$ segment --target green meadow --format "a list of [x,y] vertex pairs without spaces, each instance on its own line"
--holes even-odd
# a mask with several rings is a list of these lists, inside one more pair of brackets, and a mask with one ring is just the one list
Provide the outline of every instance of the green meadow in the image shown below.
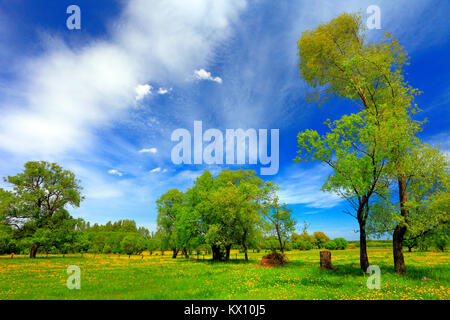
[[[264,253],[250,252],[250,260],[246,263],[239,251],[232,251],[230,262],[212,262],[211,256],[193,255],[188,259],[181,257],[173,260],[167,251],[164,256],[159,252],[150,256],[147,252],[140,256],[76,254],[63,257],[59,255],[39,256],[34,260],[24,256],[1,256],[0,261],[0,299],[180,299],[364,299],[439,299],[448,300],[450,296],[450,276],[449,257],[447,252],[405,252],[407,271],[405,275],[401,276],[395,273],[392,260],[392,249],[370,247],[369,252],[370,265],[378,265],[381,270],[381,289],[368,289],[367,282],[369,275],[362,273],[359,266],[359,250],[355,248],[344,250],[332,251],[333,270],[323,270],[319,268],[319,250],[299,251],[291,251],[287,253],[289,261],[287,265],[270,268],[258,266]],[[67,269],[68,265],[77,265],[81,271],[81,288],[69,290],[66,284],[68,278]]]

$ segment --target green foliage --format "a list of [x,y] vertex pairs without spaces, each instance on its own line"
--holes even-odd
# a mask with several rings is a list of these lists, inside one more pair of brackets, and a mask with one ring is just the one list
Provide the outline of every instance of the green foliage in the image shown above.
[[337,249],[343,250],[347,248],[348,246],[348,241],[346,239],[342,238],[337,238],[333,240],[336,244]]
[[176,189],[171,189],[160,197],[157,201],[157,206],[158,214],[157,219],[158,231],[161,235],[161,239],[164,246],[171,249],[175,251],[179,250],[176,225],[177,219],[182,214],[184,198],[184,193]]
[[325,243],[324,247],[329,250],[343,250],[347,248],[348,244],[347,240],[346,240],[343,238],[336,238],[336,239],[329,241]]
[[[407,54],[395,39],[387,32],[381,40],[376,42],[367,41],[361,14],[348,14],[344,13],[313,30],[306,30],[298,41],[298,53],[300,60],[300,76],[316,90],[309,99],[322,103],[334,96],[345,98],[357,105],[360,111],[333,122],[327,121],[330,132],[320,136],[317,131],[309,130],[298,134],[299,155],[295,161],[321,161],[333,168],[333,175],[329,176],[323,188],[327,191],[337,193],[350,202],[360,225],[360,236],[365,239],[367,223],[370,232],[381,235],[394,231],[396,270],[400,273],[404,272],[401,244],[406,231],[414,237],[448,222],[449,203],[448,180],[448,164],[444,156],[432,148],[422,145],[416,136],[421,129],[421,122],[412,119],[418,109],[413,100],[420,91],[408,85],[403,76],[403,67],[409,63]],[[368,262],[361,261],[361,266],[364,270]]]
[[[15,238],[28,239],[27,243],[32,247],[30,256],[34,257],[39,247],[45,252],[58,249],[65,251],[69,243],[73,242],[74,238],[75,227],[77,220],[72,218],[66,209],[69,205],[77,208],[82,200],[80,183],[72,172],[65,170],[55,163],[30,161],[25,163],[23,172],[13,176],[9,176],[4,180],[12,185],[12,192],[6,192],[0,189],[0,214],[1,222],[14,228]],[[22,245],[26,242],[21,240]]]
[[328,241],[324,246],[326,249],[331,250],[335,250],[337,249],[337,245],[335,241],[331,240],[333,241]]
[[146,245],[145,241],[142,236],[136,235],[126,235],[122,240],[120,244],[122,252],[128,255],[140,254],[141,253],[146,249]]
[[110,245],[108,244],[106,244],[103,248],[102,253],[104,254],[108,254],[112,253],[112,249]]
[[279,187],[268,181],[263,187],[262,197],[263,207],[261,211],[263,220],[267,231],[271,234],[277,237],[279,244],[279,250],[283,253],[289,240],[290,240],[295,229],[296,221],[292,214],[292,209],[287,207],[285,203],[279,204],[279,198],[276,193]]
[[315,245],[319,248],[323,248],[325,244],[326,243],[331,240],[322,232],[319,231],[315,232],[314,231],[313,238],[314,236],[314,241]]
[[314,248],[314,246],[312,242],[299,239],[297,240],[292,242],[292,245],[293,249],[302,250],[310,250]]
[[14,252],[16,247],[16,244],[13,238],[13,231],[11,227],[9,226],[4,225],[0,225],[0,254],[8,254]]

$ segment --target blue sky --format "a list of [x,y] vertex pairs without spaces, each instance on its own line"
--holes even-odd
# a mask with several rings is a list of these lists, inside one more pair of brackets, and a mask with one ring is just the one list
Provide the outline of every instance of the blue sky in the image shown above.
[[[320,192],[320,188],[330,171],[320,164],[294,164],[297,132],[309,128],[325,131],[323,123],[327,118],[338,119],[344,114],[356,111],[350,102],[334,99],[320,107],[305,102],[304,98],[311,90],[299,77],[296,52],[296,41],[303,31],[326,21],[343,12],[365,11],[370,4],[381,8],[381,30],[368,30],[369,39],[378,39],[385,30],[390,30],[410,54],[412,64],[406,68],[408,82],[424,92],[416,101],[423,111],[418,117],[429,119],[421,138],[450,152],[449,115],[450,23],[448,17],[450,3],[446,1],[246,1],[215,0],[171,1],[134,0],[126,1],[73,1],[18,0],[0,2],[0,176],[15,175],[29,159],[55,161],[75,172],[82,181],[86,198],[81,207],[71,211],[73,215],[94,222],[104,223],[110,220],[133,219],[139,224],[154,230],[156,219],[156,199],[169,188],[186,189],[205,167],[216,174],[223,168],[237,168],[237,165],[173,165],[170,155],[174,144],[169,137],[176,128],[185,128],[192,132],[194,120],[202,120],[204,129],[280,129],[280,168],[277,175],[262,177],[279,183],[281,198],[292,206],[300,228],[304,219],[310,224],[310,231],[322,230],[332,237],[358,238],[356,220],[342,212],[348,205],[336,196]],[[81,30],[68,30],[66,8],[73,3],[81,8]],[[259,172],[258,164],[246,166]],[[207,72],[195,75],[199,69]]]

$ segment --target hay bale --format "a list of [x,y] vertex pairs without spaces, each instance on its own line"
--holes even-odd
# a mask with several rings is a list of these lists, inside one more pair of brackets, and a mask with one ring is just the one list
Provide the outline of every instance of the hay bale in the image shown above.
[[263,256],[261,261],[260,264],[262,266],[268,267],[272,267],[285,264],[287,261],[285,255],[277,252],[275,250],[267,255]]

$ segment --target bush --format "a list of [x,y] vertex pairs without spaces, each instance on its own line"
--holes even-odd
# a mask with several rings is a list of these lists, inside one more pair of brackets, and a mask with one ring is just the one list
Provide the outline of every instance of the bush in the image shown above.
[[337,249],[337,245],[335,241],[334,240],[330,240],[332,241],[328,241],[327,244],[326,242],[324,247],[329,250],[335,250]]
[[294,242],[293,245],[294,248],[300,250],[311,250],[313,248],[313,244],[311,242],[303,240],[298,240]]
[[0,226],[0,254],[8,254],[14,251],[15,247],[15,244],[13,238],[13,232],[11,228],[7,226]]
[[348,244],[347,240],[346,240],[343,238],[337,238],[333,240],[327,242],[324,247],[329,250],[343,250],[347,248]]
[[280,246],[278,240],[269,238],[270,239],[266,239],[264,243],[264,249],[271,251],[278,250]]
[[113,251],[112,250],[111,246],[107,244],[107,245],[104,246],[103,250],[103,254],[109,254]]
[[332,241],[334,241],[336,245],[336,249],[344,250],[345,249],[348,247],[348,241],[343,238],[337,238]]
[[124,237],[122,241],[121,242],[121,246],[122,252],[128,255],[132,255],[136,253],[137,253],[137,239],[135,236],[131,235]]

